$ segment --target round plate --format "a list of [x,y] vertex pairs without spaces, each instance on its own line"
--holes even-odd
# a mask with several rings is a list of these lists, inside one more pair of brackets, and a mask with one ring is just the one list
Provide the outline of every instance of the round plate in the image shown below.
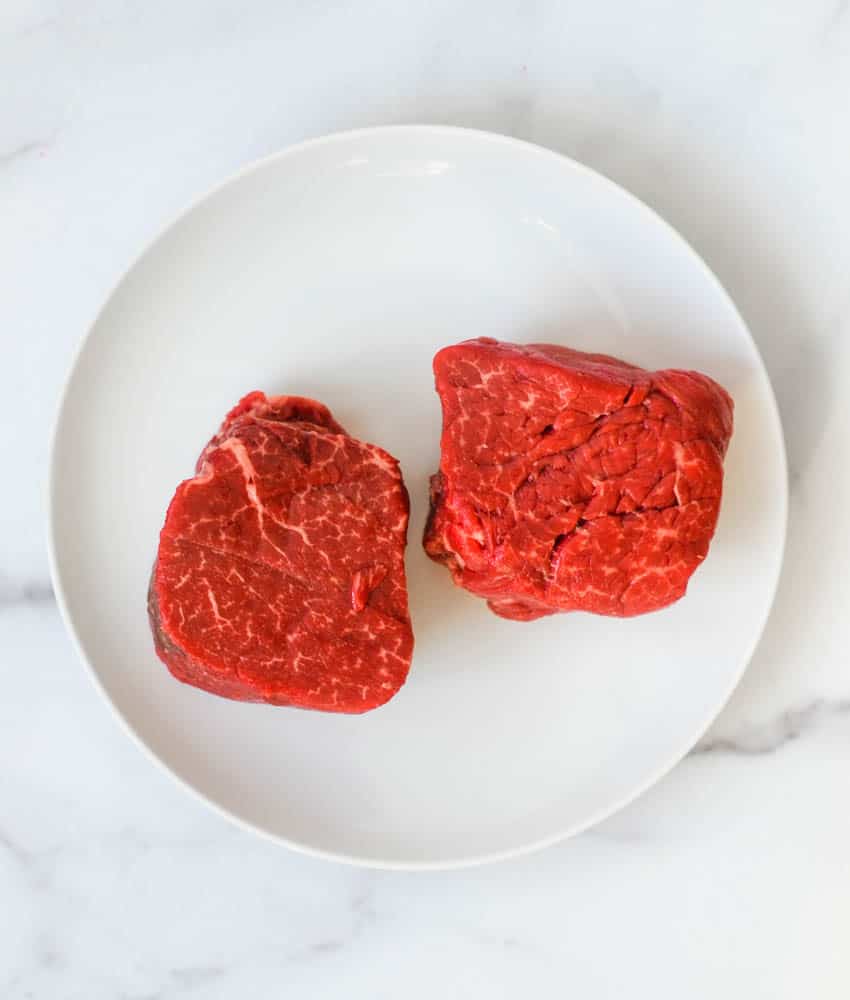
[[[53,575],[65,619],[104,694],[140,741],[183,783],[242,824],[312,853],[375,866],[420,868],[479,863],[551,843],[608,816],[654,782],[690,749],[728,698],[751,656],[769,610],[780,568],[786,520],[786,470],[780,422],[768,378],[747,328],[715,278],[685,242],[641,202],[590,170],[554,153],[502,136],[445,127],[392,127],[335,135],[295,147],[250,167],[194,205],[153,244],[117,286],[79,352],[64,395],[53,445],[50,518]],[[481,334],[518,342],[548,341],[619,356],[640,366],[695,368],[714,376],[736,399],[736,428],[726,466],[725,498],[716,538],[685,599],[670,609],[632,621],[563,614],[527,624],[499,620],[424,555],[420,543],[428,502],[428,476],[437,468],[440,412],[432,381],[431,357],[442,345]],[[177,683],[155,657],[146,614],[146,588],[166,505],[225,413],[244,393],[254,389],[311,396],[325,402],[351,434],[381,445],[400,459],[412,501],[408,571],[416,650],[408,683],[389,705],[364,716],[338,716],[226,701]]]

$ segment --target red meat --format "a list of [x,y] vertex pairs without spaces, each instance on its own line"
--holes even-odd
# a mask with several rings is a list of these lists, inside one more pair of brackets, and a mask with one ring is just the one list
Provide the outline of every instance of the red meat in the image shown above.
[[457,584],[486,599],[491,610],[507,619],[528,620],[559,611],[582,610],[604,615],[631,616],[663,608],[684,595],[690,577],[707,553],[720,508],[724,457],[732,431],[732,400],[723,388],[702,373],[682,371],[649,372],[611,357],[540,344],[519,346],[482,338],[443,348],[434,359],[435,382],[444,409],[440,469],[431,482],[431,512],[423,543],[429,556],[446,564]]
[[414,640],[408,610],[404,562],[409,505],[397,461],[383,450],[350,437],[319,402],[295,397],[268,398],[256,391],[241,400],[200,455],[195,477],[180,484],[168,509],[150,587],[149,612],[157,653],[177,679],[224,697],[337,712],[360,713],[386,703],[406,681]]

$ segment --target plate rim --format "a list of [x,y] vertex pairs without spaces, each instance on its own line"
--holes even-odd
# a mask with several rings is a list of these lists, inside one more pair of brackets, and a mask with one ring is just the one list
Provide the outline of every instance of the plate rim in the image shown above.
[[[783,569],[788,530],[789,495],[787,447],[776,395],[759,347],[730,294],[693,245],[670,223],[634,193],[601,172],[565,154],[533,142],[497,132],[454,125],[424,123],[383,125],[337,131],[303,140],[248,162],[198,195],[163,223],[113,282],[77,344],[63,380],[55,409],[49,441],[46,489],[46,540],[50,575],[60,616],[79,660],[113,716],[132,742],[180,787],[219,816],[247,832],[310,857],[376,870],[405,871],[442,871],[481,866],[537,852],[575,836],[608,819],[645,794],[684,759],[725,708],[740,683],[763,636],[774,604]],[[382,135],[404,133],[458,135],[479,142],[513,147],[526,154],[554,158],[565,168],[591,177],[628,201],[679,244],[706,282],[730,309],[750,345],[765,376],[770,424],[778,442],[778,456],[783,486],[779,503],[781,534],[775,574],[760,623],[736,673],[716,706],[712,705],[684,747],[678,748],[627,794],[581,820],[538,839],[500,850],[433,860],[402,860],[353,854],[325,849],[275,832],[234,813],[171,768],[144,739],[111,697],[87,652],[69,609],[64,583],[59,569],[56,491],[58,437],[74,377],[86,346],[107,308],[133,271],[180,222],[218,193],[263,168],[319,146]]]

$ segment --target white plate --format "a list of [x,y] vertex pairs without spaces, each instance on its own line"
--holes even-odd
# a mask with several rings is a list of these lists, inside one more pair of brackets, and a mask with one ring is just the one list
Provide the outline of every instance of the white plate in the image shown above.
[[[765,623],[780,569],[786,520],[786,473],[782,434],[772,391],[754,343],[723,289],[692,250],[648,208],[604,178],[557,154],[505,137],[444,127],[396,127],[336,135],[303,144],[254,165],[194,205],[155,242],[118,285],[81,349],[61,406],[52,456],[51,545],[56,590],[68,626],[109,701],[144,745],[187,786],[239,822],[297,848],[367,865],[418,868],[478,863],[549,844],[611,814],[664,774],[698,739],[738,682]],[[644,366],[698,368],[720,381],[736,399],[736,429],[727,462],[726,491],[717,537],[685,600],[663,612],[626,622],[573,613],[524,624],[499,620],[426,558],[419,544],[427,508],[427,477],[437,467],[440,414],[429,365],[437,347],[484,334],[512,341],[550,341],[617,355]],[[228,702],[177,683],[155,657],[146,616],[146,587],[166,504],[226,411],[245,391],[306,394],[326,402],[351,433],[383,446],[400,459],[413,502],[408,563],[416,651],[408,683],[389,705],[365,716],[347,717]]]

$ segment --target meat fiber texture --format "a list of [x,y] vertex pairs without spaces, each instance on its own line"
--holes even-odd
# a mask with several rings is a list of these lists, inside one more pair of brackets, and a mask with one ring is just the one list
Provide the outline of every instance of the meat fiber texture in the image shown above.
[[239,401],[199,457],[195,476],[179,485],[167,511],[149,591],[149,612],[157,654],[177,679],[226,698],[345,713],[362,713],[386,702],[400,689],[408,674],[413,645],[404,566],[409,504],[397,461],[385,451],[349,436],[321,403],[292,396],[269,398],[255,391]]
[[609,616],[634,616],[666,607],[683,596],[692,573],[706,557],[720,510],[724,457],[732,432],[733,403],[725,389],[698,372],[672,370],[649,372],[614,358],[541,343],[522,346],[481,338],[445,348],[434,357],[436,384],[443,410],[440,471],[431,480],[431,511],[423,543],[429,556],[446,564],[457,584],[486,599],[492,611],[506,618],[526,621],[557,612],[581,610]]

